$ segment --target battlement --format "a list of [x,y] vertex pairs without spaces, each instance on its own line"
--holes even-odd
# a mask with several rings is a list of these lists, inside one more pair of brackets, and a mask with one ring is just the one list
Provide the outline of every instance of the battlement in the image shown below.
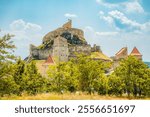
[[62,27],[66,29],[72,28],[72,20],[68,19],[68,22],[64,24],[63,25]]

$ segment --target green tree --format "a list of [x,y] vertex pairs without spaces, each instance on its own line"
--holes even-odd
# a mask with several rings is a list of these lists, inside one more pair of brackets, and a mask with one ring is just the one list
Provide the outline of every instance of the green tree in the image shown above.
[[84,55],[77,55],[77,58],[71,60],[67,62],[62,63],[58,63],[60,64],[54,66],[50,66],[48,72],[48,76],[50,79],[52,83],[53,90],[60,92],[62,90],[67,90],[71,92],[78,90],[85,91],[86,91],[91,94],[92,92],[100,90],[98,89],[100,78],[104,76],[105,67],[103,66],[107,66],[103,64],[103,62],[94,60],[89,57],[90,56]]
[[40,75],[37,70],[35,63],[32,61],[32,62],[26,65],[25,70],[23,76],[23,82],[22,86],[23,84],[23,90],[24,88],[27,93],[32,95],[32,94],[34,95],[38,93],[42,93],[42,92],[46,91],[47,80]]
[[124,92],[124,86],[125,86],[123,81],[122,78],[115,76],[117,75],[111,74],[112,75],[108,76],[108,94],[111,95],[118,95],[116,96],[120,95],[121,96]]
[[13,75],[14,69],[14,65],[9,63],[4,63],[6,64],[2,64],[0,67],[1,67],[0,74],[0,95],[2,96],[6,94],[10,94],[8,95],[13,94],[17,94],[15,93],[19,91],[19,86],[15,83]]
[[18,94],[21,94],[24,89],[23,90],[24,85],[23,87],[24,82],[23,79],[23,75],[25,68],[25,62],[22,60],[21,59],[20,57],[14,65],[14,75],[13,73],[14,80],[17,85],[19,85],[19,90]]
[[125,86],[124,89],[125,93],[126,91],[129,97],[131,93],[132,94],[135,96],[137,96],[137,94],[141,96],[142,94],[146,94],[144,93],[146,89],[145,88],[147,87],[145,87],[147,81],[149,81],[149,73],[148,66],[141,61],[136,58],[132,56],[129,56],[129,57],[121,61],[119,67],[118,66],[114,72],[116,76],[121,78]]
[[61,69],[61,64],[57,65],[49,66],[49,68],[47,72],[48,72],[48,76],[50,81],[51,87],[51,91],[55,91],[59,93],[61,93],[61,91],[65,89],[64,78],[63,77],[63,73]]
[[63,73],[63,75],[62,75],[64,80],[64,84],[65,84],[67,90],[71,92],[73,92],[77,90],[78,90],[79,78],[79,71],[76,64],[75,64],[71,61],[67,62],[63,63],[63,64],[60,69]]
[[15,57],[12,53],[16,47],[15,46],[13,43],[13,41],[11,39],[13,36],[9,34],[6,35],[2,36],[4,37],[0,37],[0,65],[4,62],[10,60],[14,60],[15,58]]
[[9,95],[13,94],[17,94],[15,93],[19,91],[19,87],[15,82],[12,76],[8,76],[10,77],[6,77],[0,78],[0,96],[3,96],[7,94]]
[[6,35],[2,37],[0,37],[0,93],[1,95],[8,94],[13,94],[11,93],[16,94],[14,93],[18,92],[18,85],[15,83],[13,75],[14,70],[14,66],[13,65],[12,60],[15,60],[16,57],[13,54],[14,48],[15,50],[15,45],[14,45],[12,40],[11,39],[12,35],[6,34],[8,35]]
[[55,91],[61,93],[63,91],[68,91],[73,92],[77,90],[78,88],[78,75],[79,77],[78,73],[79,73],[77,68],[75,64],[72,61],[60,63],[57,65],[49,66],[48,72],[48,76],[50,80],[52,89],[52,91]]
[[13,41],[11,41],[11,37],[13,36],[8,34],[2,37],[0,37],[0,78],[6,77],[7,76],[11,74],[11,69],[7,69],[7,66],[10,66],[8,65],[13,63],[9,60],[14,60],[15,58],[15,56],[11,53],[14,51],[15,45],[13,45]]
[[97,94],[104,95],[108,94],[108,88],[109,90],[108,83],[108,79],[104,74],[98,81],[98,87],[96,88],[98,88],[97,92],[99,93]]
[[137,81],[137,88],[139,88],[139,92],[140,90],[139,95],[143,95],[149,97],[150,97],[150,69],[146,69],[144,72],[143,76],[141,77],[143,78],[139,78]]
[[84,55],[79,55],[78,57],[77,55],[76,61],[75,59],[76,63],[74,63],[78,65],[79,73],[80,71],[79,82],[79,86],[81,91],[86,91],[91,94],[93,91],[97,91],[98,89],[100,79],[104,76],[105,67],[104,67],[105,65],[99,60],[94,60],[88,56]]

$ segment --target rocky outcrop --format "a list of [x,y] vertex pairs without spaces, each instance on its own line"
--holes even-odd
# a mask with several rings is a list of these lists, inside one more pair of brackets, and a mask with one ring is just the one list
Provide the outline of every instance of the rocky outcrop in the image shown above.
[[70,29],[62,28],[63,27],[59,28],[51,32],[50,32],[44,36],[43,40],[43,44],[48,45],[48,44],[52,44],[52,43],[54,40],[55,39],[59,36],[63,37],[67,39],[68,43],[73,44],[87,44],[86,40],[84,38],[84,34],[82,30],[74,28],[68,28]]
[[42,43],[41,45],[37,47],[33,45],[30,45],[30,54],[29,58],[43,60],[43,59],[47,59],[50,54],[53,57],[57,58],[58,61],[67,61],[71,58],[76,56],[75,52],[76,53],[84,53],[90,56],[91,52],[101,52],[100,47],[95,45],[92,47],[88,44],[87,43],[84,37],[84,33],[81,29],[73,28],[72,27],[72,23],[70,19],[67,23],[66,23],[61,27],[55,30],[50,32],[43,37]]

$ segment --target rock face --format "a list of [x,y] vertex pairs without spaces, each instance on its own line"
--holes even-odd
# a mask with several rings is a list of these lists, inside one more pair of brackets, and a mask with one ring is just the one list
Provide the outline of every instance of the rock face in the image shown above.
[[89,55],[91,54],[91,52],[101,51],[99,46],[94,45],[94,47],[92,47],[88,44],[87,43],[84,37],[84,32],[81,30],[76,28],[72,28],[72,21],[70,20],[61,27],[55,30],[50,32],[43,37],[43,40],[41,45],[37,47],[33,46],[35,45],[30,45],[30,56],[27,58],[34,59],[43,60],[47,59],[49,55],[50,55],[55,58],[57,58],[57,60],[61,62],[66,61],[67,61],[73,57],[77,56],[74,54],[77,53],[83,53]]

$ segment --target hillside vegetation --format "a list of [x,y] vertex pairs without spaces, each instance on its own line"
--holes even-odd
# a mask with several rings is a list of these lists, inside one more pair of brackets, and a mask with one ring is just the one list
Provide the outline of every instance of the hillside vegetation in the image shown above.
[[[36,61],[31,61],[29,64],[19,58],[17,58],[6,50],[12,50],[15,48],[10,39],[12,38],[8,35],[0,38],[0,99],[60,99],[104,99],[119,99],[117,98],[124,99],[130,99],[134,97],[136,99],[141,98],[146,99],[150,97],[150,70],[146,64],[136,58],[132,56],[127,57],[127,58],[120,61],[120,65],[116,68],[112,74],[106,75],[107,71],[110,69],[112,62],[105,62],[97,60],[93,60],[90,56],[82,55],[78,55],[76,58],[69,61],[49,66],[48,70],[46,72],[47,76],[43,77],[38,71],[36,65]],[[77,95],[77,92],[80,92],[80,95]]]

